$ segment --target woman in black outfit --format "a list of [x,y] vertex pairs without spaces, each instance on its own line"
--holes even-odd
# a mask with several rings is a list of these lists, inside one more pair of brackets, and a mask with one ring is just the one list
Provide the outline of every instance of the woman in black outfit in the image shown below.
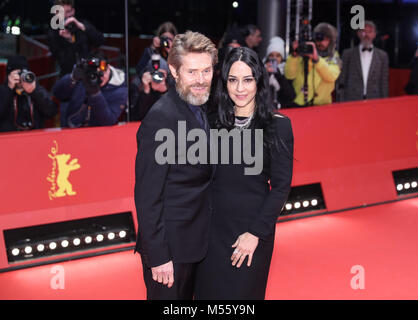
[[[255,129],[263,129],[262,153],[263,155],[261,173],[254,175],[245,175],[244,168],[253,167],[245,164],[233,164],[232,159],[233,152],[231,138],[229,147],[230,164],[222,164],[219,159],[212,186],[213,214],[210,243],[207,254],[197,270],[196,279],[195,299],[264,299],[274,242],[276,222],[289,194],[292,176],[293,162],[293,136],[290,119],[276,112],[270,101],[267,74],[263,64],[255,52],[246,47],[233,48],[225,57],[215,95],[215,102],[219,109],[211,127],[240,130],[243,138],[243,130],[250,130],[252,138],[250,142],[243,140],[241,152],[251,146],[253,156],[255,148]],[[220,159],[222,152],[221,148],[218,153]]]

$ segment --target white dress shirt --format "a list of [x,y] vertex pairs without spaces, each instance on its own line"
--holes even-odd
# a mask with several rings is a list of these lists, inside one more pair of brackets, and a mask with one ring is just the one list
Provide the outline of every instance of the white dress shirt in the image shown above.
[[[372,59],[373,54],[373,50],[371,51],[362,51],[363,47],[362,43],[359,45],[360,55],[361,64],[363,79],[363,83],[364,85],[363,90],[363,94],[366,95],[367,93],[367,84],[368,76]],[[373,49],[373,45],[371,45],[372,50]]]

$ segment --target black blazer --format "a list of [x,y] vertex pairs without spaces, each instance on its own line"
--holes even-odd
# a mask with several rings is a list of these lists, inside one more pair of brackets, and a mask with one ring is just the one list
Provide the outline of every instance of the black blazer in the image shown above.
[[[193,165],[187,162],[183,164],[178,164],[178,121],[186,121],[186,132],[201,126],[186,102],[179,97],[175,89],[171,88],[168,92],[161,97],[153,106],[144,119],[137,133],[138,151],[136,160],[135,199],[138,221],[138,234],[135,252],[140,252],[143,260],[150,268],[172,261],[178,263],[192,263],[201,260],[206,254],[208,242],[211,212],[209,201],[209,186],[214,168],[208,164],[199,164]],[[163,128],[170,129],[174,133],[176,145],[175,151],[176,163],[159,165],[154,157],[157,149],[163,142],[155,141],[155,135],[158,130]],[[186,150],[195,142],[186,140]]]

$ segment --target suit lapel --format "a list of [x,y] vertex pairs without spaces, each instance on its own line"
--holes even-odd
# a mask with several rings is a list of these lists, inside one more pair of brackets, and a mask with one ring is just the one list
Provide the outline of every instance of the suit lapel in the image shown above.
[[354,59],[358,73],[360,74],[360,78],[362,81],[362,86],[364,86],[363,75],[361,63],[360,51],[360,47],[358,46],[354,48]]
[[367,83],[369,84],[373,74],[376,70],[378,62],[377,51],[375,47],[373,48],[372,59],[370,65],[370,67],[368,75],[368,81]]

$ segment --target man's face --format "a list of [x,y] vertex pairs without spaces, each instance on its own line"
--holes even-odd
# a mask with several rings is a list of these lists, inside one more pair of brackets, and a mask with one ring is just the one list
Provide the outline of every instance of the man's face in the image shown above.
[[193,105],[202,105],[208,101],[210,92],[211,83],[213,75],[213,67],[212,58],[209,53],[188,53],[182,57],[182,64],[178,70],[175,69],[173,65],[169,65],[171,73],[176,81],[176,89],[182,99]]
[[256,30],[256,31],[251,34],[247,36],[246,40],[248,47],[253,48],[258,47],[262,40],[261,33],[259,29]]
[[376,36],[376,32],[373,26],[367,25],[366,23],[365,28],[366,29],[359,30],[357,34],[359,38],[362,45],[366,46],[370,46],[373,42]]
[[68,5],[63,5],[65,17],[65,19],[67,19],[74,16],[75,14],[75,10],[72,6]]
[[330,39],[328,37],[324,36],[323,40],[315,42],[316,46],[319,51],[325,51],[327,50],[330,43]]

